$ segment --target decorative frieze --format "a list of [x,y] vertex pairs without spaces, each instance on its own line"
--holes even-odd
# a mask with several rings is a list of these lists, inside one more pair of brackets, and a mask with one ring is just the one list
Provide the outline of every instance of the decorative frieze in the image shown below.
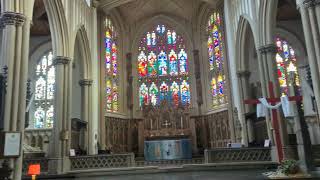
[[3,12],[1,15],[0,27],[3,28],[7,25],[9,25],[22,26],[26,19],[26,16],[20,13],[12,12]]
[[71,60],[71,58],[63,56],[55,56],[57,57],[53,58],[53,65],[56,65],[54,66],[59,65],[64,65],[69,64],[69,63]]
[[274,44],[266,44],[268,45],[260,46],[258,49],[258,51],[262,54],[272,53],[276,53],[277,51],[277,46]]
[[93,82],[93,80],[89,79],[83,79],[79,81],[79,85],[82,86],[91,86]]

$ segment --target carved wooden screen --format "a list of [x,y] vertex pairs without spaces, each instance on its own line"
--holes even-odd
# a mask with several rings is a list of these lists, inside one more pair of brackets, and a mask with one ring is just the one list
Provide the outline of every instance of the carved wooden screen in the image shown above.
[[197,141],[197,147],[200,152],[205,149],[212,148],[221,147],[225,147],[228,145],[226,144],[230,142],[230,132],[228,116],[228,110],[225,110],[220,112],[208,115],[202,116],[193,117],[195,120],[196,131]]
[[106,117],[106,130],[107,148],[110,148],[111,152],[116,153],[118,153],[127,152],[128,148],[128,127],[129,123],[128,119],[124,119],[111,117]]
[[111,117],[106,117],[106,142],[107,148],[109,148],[110,149],[112,153],[116,153],[131,152],[137,153],[139,149],[138,141],[139,135],[138,123],[139,119],[127,119]]
[[219,112],[210,115],[206,117],[208,117],[209,133],[210,135],[209,144],[211,148],[220,147],[225,147],[228,145],[226,144],[230,142],[230,132],[228,116],[228,110],[227,110]]

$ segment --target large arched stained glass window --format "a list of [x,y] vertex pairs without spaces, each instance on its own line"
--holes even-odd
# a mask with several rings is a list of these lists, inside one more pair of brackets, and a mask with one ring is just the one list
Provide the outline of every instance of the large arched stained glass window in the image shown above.
[[34,128],[51,128],[53,127],[54,105],[54,98],[55,76],[55,69],[53,65],[52,64],[52,52],[47,53],[49,54],[44,55],[40,61],[38,63],[36,67],[36,71],[35,92],[34,103],[35,107],[34,116]]
[[189,77],[188,56],[185,47],[185,43],[183,37],[177,34],[175,30],[163,24],[159,24],[153,29],[147,32],[142,38],[140,42],[138,57],[137,62],[138,66],[139,86],[139,105],[141,106],[150,104],[156,106],[165,100],[174,106],[178,106],[180,104],[186,107],[190,105],[190,92]]
[[219,13],[213,13],[209,18],[207,27],[208,39],[207,44],[208,48],[209,66],[210,88],[210,95],[212,99],[211,104],[213,109],[222,105],[227,103],[226,92],[224,66],[224,42],[222,26],[222,20]]
[[119,82],[118,67],[118,59],[117,38],[117,34],[113,25],[112,24],[110,19],[106,18],[105,23],[105,101],[106,107],[105,107],[107,112],[117,112],[119,109],[118,98],[119,100],[118,80]]
[[289,79],[290,73],[293,73],[295,80],[295,86],[300,87],[299,77],[297,67],[297,61],[294,49],[289,45],[287,41],[283,39],[278,37],[276,40],[277,51],[276,58],[278,77],[280,87],[280,91],[282,95],[283,94],[289,95],[289,92],[288,87],[290,82]]

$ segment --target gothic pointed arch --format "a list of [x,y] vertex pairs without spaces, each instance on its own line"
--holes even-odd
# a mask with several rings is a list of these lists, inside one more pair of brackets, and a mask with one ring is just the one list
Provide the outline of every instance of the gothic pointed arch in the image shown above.
[[214,109],[218,108],[227,104],[227,95],[226,72],[226,67],[225,63],[226,59],[225,45],[224,24],[222,14],[218,11],[212,11],[207,19],[207,25],[206,29],[207,35],[207,58],[208,70],[210,98],[209,105],[210,109]]
[[170,103],[173,107],[182,105],[190,108],[191,100],[189,70],[189,57],[187,53],[185,39],[176,29],[165,23],[159,23],[151,25],[151,28],[147,29],[142,36],[138,45],[138,54],[136,62],[137,72],[138,76],[137,80],[139,99],[139,105],[141,109],[145,105],[159,106],[161,102],[165,100]]
[[117,30],[113,24],[112,19],[111,21],[110,17],[106,17],[103,24],[104,28],[104,63],[104,79],[105,105],[105,111],[108,112],[118,112],[119,110],[119,88],[120,84],[119,79],[119,58],[118,37],[119,35]]
[[48,18],[52,40],[52,45],[53,55],[56,56],[62,56],[69,57],[70,53],[69,44],[69,39],[67,22],[64,9],[63,4],[61,0],[46,0],[48,1],[44,1],[45,8],[48,15]]
[[48,51],[50,52],[45,53],[42,57],[38,62],[35,69],[36,74],[35,75],[35,81],[34,86],[35,84],[34,103],[34,112],[32,116],[32,120],[33,128],[53,128],[54,109],[55,75],[55,68],[52,62],[53,55],[52,51]]

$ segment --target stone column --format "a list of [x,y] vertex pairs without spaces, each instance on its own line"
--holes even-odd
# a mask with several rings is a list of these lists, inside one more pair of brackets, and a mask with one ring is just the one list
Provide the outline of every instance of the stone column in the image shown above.
[[[262,46],[258,48],[258,50],[257,54],[258,54],[259,73],[261,84],[262,97],[268,97],[268,83],[270,80],[269,76],[268,75],[268,70],[267,66],[265,52],[266,54],[266,47]],[[271,118],[269,113],[267,113],[265,118],[267,127],[268,137],[271,141],[273,146],[274,146],[273,127],[271,123]]]
[[319,0],[307,0],[302,3],[303,4],[298,4],[299,9],[303,26],[303,29],[306,43],[309,65],[310,63],[310,68],[312,80],[313,88],[316,100],[317,107],[317,111],[319,114],[320,110],[320,71],[319,67],[320,65],[320,60],[319,37],[320,15],[319,8],[320,10],[319,3],[320,5]]
[[[267,93],[267,97],[275,98],[280,97],[280,91],[277,73],[277,67],[275,59],[275,56],[277,52],[277,48],[275,44],[271,43],[273,44],[268,44],[260,47],[259,50],[262,57],[264,67],[265,71],[264,77],[266,77],[265,86]],[[271,116],[272,122],[272,126],[273,128],[278,125],[279,127],[279,131],[280,132],[273,131],[275,138],[277,137],[279,132],[281,143],[283,149],[288,143],[288,137],[285,119],[280,114],[279,109],[275,115],[272,110],[269,110],[270,114],[274,114]],[[276,116],[277,120],[276,122],[273,118]],[[272,87],[269,86],[272,85]],[[277,143],[272,143],[275,144]]]
[[130,115],[128,127],[128,151],[131,152],[132,152],[132,124],[134,123],[133,120],[133,89],[132,84],[133,80],[132,71],[132,53],[130,52],[126,54],[126,64],[127,76],[126,74],[127,80],[127,107],[129,111]]
[[[243,142],[245,146],[248,146],[248,143],[253,141],[254,139],[254,135],[252,119],[247,119],[246,116],[247,113],[251,112],[250,105],[244,104],[244,106],[240,108],[242,108],[243,118],[242,127],[242,132]],[[239,79],[240,90],[242,95],[243,100],[248,99],[250,99],[250,88],[249,80],[251,73],[250,71],[243,70],[245,71],[239,71],[238,70],[237,75]]]
[[57,56],[53,58],[53,63],[55,66],[56,73],[55,96],[55,114],[52,138],[52,141],[50,141],[49,157],[53,160],[49,164],[49,169],[50,173],[61,173],[65,171],[68,167],[66,161],[68,155],[69,147],[69,139],[71,134],[69,125],[71,120],[66,115],[68,110],[67,105],[68,107],[68,79],[69,75],[68,72],[69,64],[72,58],[61,56]]
[[81,109],[83,121],[87,122],[87,129],[85,137],[85,142],[87,146],[87,151],[89,155],[91,155],[95,154],[96,151],[95,150],[96,145],[95,144],[95,140],[94,133],[92,128],[93,124],[92,119],[90,119],[91,105],[91,87],[93,80],[89,79],[83,79],[79,81],[79,85],[81,86],[82,106]]
[[198,110],[198,114],[200,115],[202,114],[201,109],[202,104],[203,104],[202,87],[201,78],[200,65],[199,50],[193,50],[194,64],[195,67],[194,67],[196,83],[197,100]]
[[[20,13],[5,11],[1,14],[2,39],[1,50],[1,60],[0,64],[3,66],[7,66],[8,70],[7,79],[7,86],[5,98],[4,123],[4,131],[14,131],[21,132],[21,140],[25,139],[24,138],[25,118],[26,98],[27,80],[29,43],[30,29],[30,20],[27,19],[26,16]],[[21,156],[17,158],[10,159],[10,165],[13,169],[12,178],[15,179],[20,179],[22,174],[23,149],[21,144],[20,151]]]

